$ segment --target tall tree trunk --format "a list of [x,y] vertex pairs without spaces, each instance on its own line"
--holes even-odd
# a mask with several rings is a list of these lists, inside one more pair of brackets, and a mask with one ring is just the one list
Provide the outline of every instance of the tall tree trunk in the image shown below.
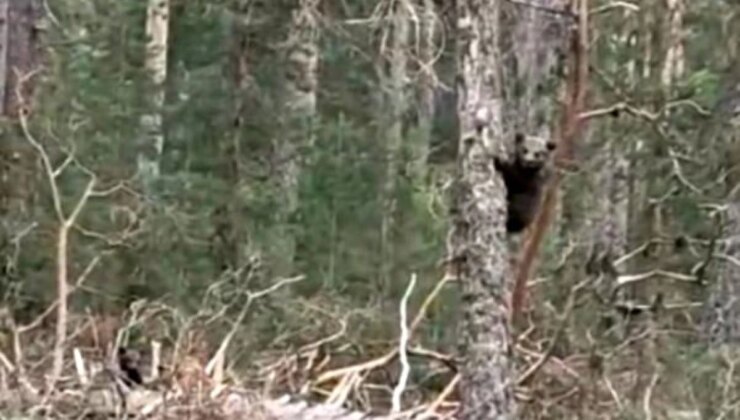
[[[604,158],[595,165],[600,168],[594,187],[594,208],[590,226],[591,247],[585,271],[600,280],[594,287],[605,303],[623,302],[627,299],[624,288],[619,288],[616,282],[619,269],[627,272],[629,267],[615,267],[614,262],[627,252],[632,200],[630,188],[632,163],[627,157],[628,151],[632,146],[616,140],[624,137],[633,120],[609,118],[600,125],[601,130],[609,134],[609,138],[603,146]],[[640,52],[636,50],[629,54],[630,59],[625,62],[610,62],[608,72],[613,73],[620,72],[625,75],[625,85],[634,87],[640,78],[636,71],[637,63],[635,58]],[[639,28],[639,23],[631,15],[632,11],[626,10],[622,18],[629,22],[622,29],[619,40],[620,48],[630,51],[632,34]]]
[[294,222],[292,219],[299,207],[299,180],[301,172],[301,156],[304,149],[312,145],[313,125],[316,112],[318,65],[319,56],[317,43],[318,33],[316,14],[319,0],[300,0],[298,9],[294,13],[284,50],[285,66],[285,78],[283,100],[283,108],[284,128],[277,146],[277,163],[280,189],[283,199],[283,206],[278,222],[278,242],[282,245],[279,253],[283,261],[279,264],[285,271],[291,271],[295,259],[296,245],[295,235],[291,226]]
[[35,85],[33,75],[40,70],[40,60],[39,37],[40,33],[39,20],[41,16],[41,6],[37,0],[0,0],[0,96],[0,115],[16,116],[20,106],[31,106],[32,96]]
[[141,118],[142,137],[138,157],[138,173],[144,183],[148,184],[159,177],[161,157],[165,141],[162,117],[162,108],[164,104],[165,96],[164,84],[167,76],[167,61],[170,9],[169,0],[149,0],[147,9],[146,30],[147,42],[145,56],[145,66],[152,89],[148,95],[150,110]]
[[[718,233],[719,239],[715,248],[710,250],[714,257],[715,270],[710,271],[713,275],[704,277],[709,282],[708,295],[704,305],[700,327],[711,354],[723,361],[734,359],[740,339],[740,269],[738,262],[740,258],[740,173],[726,168],[737,168],[740,163],[740,58],[737,54],[737,43],[740,27],[740,12],[736,5],[726,5],[731,10],[726,14],[727,24],[722,38],[729,40],[726,46],[728,71],[722,95],[717,102],[707,131],[701,138],[702,142],[709,142],[725,153],[725,161],[722,166],[727,174],[723,199],[725,208],[720,214],[715,214],[717,226],[722,229]],[[725,402],[740,392],[740,385],[735,376],[727,375],[727,379],[719,381],[705,388],[699,397],[703,418],[740,418],[740,407]]]
[[507,106],[505,115],[518,129],[528,133],[550,136],[550,129],[557,104],[557,90],[562,74],[563,60],[567,47],[569,23],[572,23],[570,18],[549,11],[562,6],[550,0],[533,0],[525,4],[512,2],[506,5],[508,19],[511,29],[507,34],[505,43],[511,50],[506,68],[508,77],[513,81],[506,84],[513,86],[507,93]]
[[[709,299],[705,303],[703,325],[704,333],[710,344],[716,347],[740,341],[740,285],[737,281],[740,277],[740,268],[737,263],[740,258],[740,175],[735,171],[729,171],[725,182],[727,193],[727,209],[722,237],[722,247],[716,254],[723,256],[718,261],[718,273],[710,291]],[[735,61],[732,65],[729,79],[726,84],[731,87],[719,102],[715,110],[714,133],[727,152],[726,168],[736,168],[740,163],[740,79],[740,57],[735,56]],[[740,23],[740,13],[735,13],[732,18],[735,29],[729,32],[736,37]]]
[[419,136],[414,141],[411,160],[412,178],[418,182],[426,182],[427,163],[431,140],[435,109],[435,91],[438,85],[435,69],[435,63],[439,47],[436,43],[439,18],[433,0],[418,0],[421,19],[418,44],[419,44],[419,64],[420,62],[418,93],[419,110],[418,114]]
[[740,296],[740,285],[737,281],[740,276],[740,269],[736,262],[740,257],[740,206],[740,200],[735,196],[728,204],[726,217],[727,221],[723,236],[727,238],[722,250],[722,254],[728,256],[720,262],[716,284],[712,288],[711,295],[706,305],[703,323],[705,337],[712,346],[717,347],[731,343],[737,343],[740,339],[740,304],[737,303]]
[[683,34],[684,30],[683,25],[683,16],[685,12],[685,7],[684,0],[665,0],[668,15],[666,32],[665,36],[666,40],[665,55],[661,76],[661,81],[664,87],[669,87],[679,78],[683,76],[685,66],[684,59]]
[[[512,28],[507,33],[511,47],[510,58],[515,63],[508,63],[509,76],[512,81],[505,86],[515,86],[514,92],[508,92],[505,121],[515,126],[519,131],[552,139],[552,128],[557,105],[557,90],[562,84],[565,52],[567,51],[568,29],[572,18],[547,11],[564,9],[566,5],[564,1],[542,0],[534,0],[526,3],[507,3],[506,8],[510,14]],[[554,211],[553,221],[560,221],[562,213],[568,211],[569,201],[558,195]],[[526,297],[527,286],[522,282],[514,285],[512,301],[522,300],[523,305]],[[513,302],[515,309],[518,304]],[[522,281],[529,280],[522,277]]]
[[[9,118],[17,118],[21,108],[32,111],[36,79],[35,75],[41,70],[41,49],[38,24],[43,12],[37,0],[0,0],[0,115]],[[11,242],[18,239],[22,232],[31,226],[32,211],[38,191],[37,185],[39,170],[35,153],[32,147],[13,130],[3,130],[0,134],[0,260],[4,261],[0,269],[0,284],[6,286],[19,279],[18,254],[12,250]],[[3,295],[7,296],[5,289],[0,291]]]
[[464,317],[461,333],[461,343],[465,361],[461,368],[462,420],[512,419],[515,408],[509,336],[506,280],[509,275],[509,260],[506,242],[506,191],[502,180],[494,168],[490,153],[503,154],[505,149],[501,113],[502,101],[498,44],[500,2],[488,0],[460,0],[457,5],[458,110],[460,125],[458,166],[449,243],[450,261],[461,282]]
[[[381,245],[382,249],[381,268],[381,279],[384,291],[389,287],[394,263],[394,231],[396,223],[396,198],[399,169],[402,163],[402,151],[404,136],[403,117],[408,105],[408,99],[406,90],[408,74],[407,75],[410,18],[409,11],[412,6],[408,0],[399,0],[394,2],[395,8],[391,11],[390,42],[387,48],[388,59],[380,73],[383,96],[383,119],[387,121],[385,125],[386,151],[386,166],[385,181],[383,191],[383,213],[381,229]],[[384,45],[380,51],[386,50]]]
[[[654,92],[648,101],[652,101],[653,111],[657,112],[663,105],[665,98],[671,96],[675,80],[681,75],[683,66],[683,52],[681,34],[682,0],[649,0],[641,10],[643,17],[643,25],[639,30],[644,49],[643,56],[643,78],[636,84]],[[629,315],[624,321],[624,333],[633,336],[645,334],[646,339],[638,341],[634,346],[636,370],[633,387],[628,396],[635,405],[641,403],[653,380],[659,374],[662,367],[658,357],[662,349],[661,339],[657,332],[656,311],[646,311],[638,316]],[[663,184],[653,179],[638,179],[634,184],[637,190],[645,193],[640,205],[647,208],[649,225],[647,230],[650,239],[668,236],[671,231],[670,224],[673,219],[670,215],[671,208],[659,200],[651,199],[663,193],[671,184]],[[646,281],[619,289],[619,299],[631,307],[637,304],[655,306],[669,291],[662,282]],[[653,265],[657,268],[666,269],[673,251],[669,245],[657,243],[651,246],[647,263]],[[671,170],[658,167],[647,171],[658,180],[671,179]],[[650,146],[658,153],[661,147],[659,137],[655,136]],[[667,110],[666,115],[673,111]]]
[[[716,246],[709,251],[715,256],[716,270],[712,270],[712,276],[705,276],[710,286],[708,297],[704,304],[702,320],[700,327],[711,354],[723,361],[731,359],[740,341],[740,269],[738,262],[740,258],[740,175],[735,171],[729,171],[725,183],[725,209],[721,213],[715,214],[719,239]],[[740,61],[736,58],[727,85],[732,86],[718,102],[713,113],[714,117],[709,135],[705,135],[701,140],[712,141],[726,152],[725,168],[737,168],[740,163],[740,86],[739,79]],[[727,380],[723,380],[702,389],[701,404],[704,418],[740,418],[740,409],[737,405],[720,403],[739,393],[740,383],[729,374]],[[735,14],[734,19],[737,28],[739,14]]]
[[244,133],[244,126],[249,117],[250,102],[257,93],[250,64],[249,29],[249,1],[242,0],[236,4],[233,13],[229,14],[230,22],[230,59],[224,75],[229,79],[234,93],[233,113],[230,127],[224,130],[226,134],[219,145],[221,163],[219,167],[219,173],[230,187],[231,193],[217,204],[212,214],[213,233],[211,237],[211,246],[216,262],[216,266],[221,270],[236,269],[243,264],[244,250],[249,239],[245,223],[239,221],[244,209],[238,204],[243,201],[239,196],[242,192],[243,173],[242,166],[242,145]]
[[[589,73],[588,57],[589,39],[588,0],[571,0],[568,8],[562,10],[572,16],[578,16],[577,25],[570,24],[561,17],[545,23],[533,24],[526,20],[521,25],[525,30],[536,31],[538,36],[531,40],[531,45],[525,43],[518,47],[530,51],[518,58],[517,67],[522,73],[517,80],[518,84],[534,85],[538,88],[519,99],[517,112],[525,113],[523,107],[531,107],[536,111],[518,123],[525,129],[529,129],[542,136],[550,137],[548,121],[552,116],[555,101],[543,93],[558,91],[561,106],[560,121],[554,136],[557,142],[555,162],[565,166],[572,164],[574,159],[574,146],[585,126],[579,114],[585,110]],[[512,295],[512,319],[515,323],[526,298],[526,285],[534,267],[540,246],[559,207],[559,189],[563,178],[562,171],[555,171],[545,187],[536,217],[523,238],[517,261],[515,280]],[[558,50],[566,56],[564,82],[556,74]],[[547,66],[548,73],[542,73],[538,66]],[[559,49],[569,44],[569,49]],[[511,120],[516,117],[509,112]],[[541,49],[545,45],[549,45],[548,49]]]
[[605,299],[609,299],[616,285],[616,268],[613,262],[627,252],[627,240],[629,209],[629,201],[628,178],[629,162],[623,155],[620,143],[613,140],[606,145],[607,152],[598,177],[595,200],[595,216],[591,224],[592,232],[592,248],[588,260],[586,269],[590,274],[600,275],[601,283],[595,286]]
[[0,0],[0,114],[5,114],[6,110],[6,100],[8,91],[7,87],[8,77],[10,73],[8,70],[8,48],[10,47],[9,30],[9,0]]

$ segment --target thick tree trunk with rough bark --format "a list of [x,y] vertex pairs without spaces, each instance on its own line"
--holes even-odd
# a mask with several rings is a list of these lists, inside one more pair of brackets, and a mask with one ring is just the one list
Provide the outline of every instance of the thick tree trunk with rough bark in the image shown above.
[[[706,303],[703,324],[704,333],[709,343],[715,347],[740,342],[740,282],[740,267],[737,262],[740,258],[740,175],[732,171],[726,179],[727,199],[727,209],[724,215],[724,229],[720,240],[721,247],[718,251],[718,268],[716,280],[712,285],[709,298]],[[733,89],[728,92],[715,113],[717,117],[716,126],[716,137],[727,146],[728,167],[736,167],[740,162],[740,84],[736,75]],[[740,59],[734,65],[734,69],[740,69]]]
[[736,199],[728,204],[726,216],[727,220],[724,237],[727,238],[722,250],[722,254],[728,257],[720,262],[716,284],[712,288],[711,295],[705,307],[704,322],[704,334],[708,342],[713,346],[717,348],[723,345],[731,344],[736,345],[740,340],[740,306],[737,302],[740,295],[740,285],[737,280],[740,276],[740,268],[737,264],[737,260],[740,259],[740,201]]
[[461,386],[462,412],[460,418],[468,420],[512,419],[515,407],[510,350],[506,282],[510,271],[505,229],[506,219],[506,191],[502,180],[495,170],[492,159],[493,154],[503,154],[505,148],[501,116],[502,104],[499,53],[497,49],[500,2],[487,0],[460,0],[457,5],[458,110],[460,125],[460,137],[458,155],[458,173],[455,187],[451,230],[448,244],[451,263],[461,282],[464,315],[461,333],[461,345],[465,362],[461,368]]

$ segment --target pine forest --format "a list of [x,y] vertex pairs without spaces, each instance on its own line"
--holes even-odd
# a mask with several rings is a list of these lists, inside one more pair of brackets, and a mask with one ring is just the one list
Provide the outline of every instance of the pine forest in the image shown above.
[[0,0],[0,419],[192,419],[319,420],[326,419],[595,420],[740,420],[740,1],[729,0]]

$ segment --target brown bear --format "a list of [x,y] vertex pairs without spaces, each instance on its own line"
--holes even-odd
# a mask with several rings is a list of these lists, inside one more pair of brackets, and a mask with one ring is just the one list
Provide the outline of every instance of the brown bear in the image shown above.
[[506,228],[508,233],[517,233],[523,231],[533,220],[538,210],[541,200],[543,188],[552,173],[552,152],[556,146],[554,142],[544,138],[516,133],[514,140],[514,151],[511,157],[507,160],[496,157],[494,161],[496,170],[501,173],[507,190],[507,217]]

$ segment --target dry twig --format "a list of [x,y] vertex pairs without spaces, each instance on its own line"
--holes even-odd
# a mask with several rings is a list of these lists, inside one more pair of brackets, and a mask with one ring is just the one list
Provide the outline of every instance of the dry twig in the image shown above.
[[416,283],[416,274],[414,273],[400,304],[400,318],[399,322],[401,331],[401,335],[399,341],[399,359],[401,366],[401,373],[399,377],[398,383],[393,392],[391,414],[398,414],[401,410],[401,398],[407,382],[410,370],[408,359],[407,348],[410,335],[409,331],[406,325],[407,317],[407,304]]

